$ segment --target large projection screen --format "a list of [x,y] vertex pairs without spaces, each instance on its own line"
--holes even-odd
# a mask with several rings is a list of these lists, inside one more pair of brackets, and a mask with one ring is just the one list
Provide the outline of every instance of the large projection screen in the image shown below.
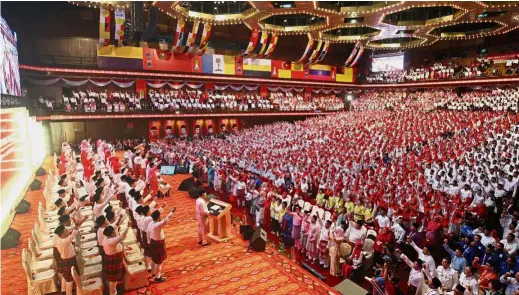
[[403,70],[404,68],[404,54],[398,54],[400,55],[383,56],[377,57],[373,57],[372,60],[372,72],[383,72],[388,71]]

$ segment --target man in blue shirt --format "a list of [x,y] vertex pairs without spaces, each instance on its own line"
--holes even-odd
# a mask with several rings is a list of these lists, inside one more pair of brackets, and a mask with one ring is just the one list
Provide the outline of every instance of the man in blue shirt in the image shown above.
[[463,255],[463,253],[458,249],[457,248],[455,252],[449,247],[447,238],[444,241],[444,247],[449,254],[450,254],[452,262],[451,263],[451,267],[458,272],[462,273],[466,267],[467,265],[467,261]]
[[509,273],[513,276],[515,276],[515,274],[519,272],[519,263],[515,261],[516,260],[511,257],[507,257],[507,258],[506,262],[502,262],[500,266],[500,270],[499,273],[501,277],[507,273]]

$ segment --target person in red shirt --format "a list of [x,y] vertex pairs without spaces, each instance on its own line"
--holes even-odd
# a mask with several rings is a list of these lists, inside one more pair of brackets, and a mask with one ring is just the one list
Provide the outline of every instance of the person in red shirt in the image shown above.
[[375,253],[375,262],[379,261],[384,252],[384,248],[385,248],[394,244],[394,237],[393,232],[386,227],[384,227],[380,229],[375,241],[374,247]]

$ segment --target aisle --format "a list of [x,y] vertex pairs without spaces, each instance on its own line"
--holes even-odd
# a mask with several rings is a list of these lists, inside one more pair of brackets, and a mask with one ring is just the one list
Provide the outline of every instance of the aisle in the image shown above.
[[171,197],[165,199],[167,204],[167,210],[174,205],[177,209],[171,224],[165,228],[168,258],[163,266],[163,270],[168,280],[164,283],[156,284],[156,288],[166,294],[240,294],[323,294],[334,293],[333,289],[309,274],[277,251],[269,248],[264,252],[247,253],[247,243],[243,241],[239,235],[238,228],[234,229],[235,238],[227,243],[213,243],[207,247],[202,247],[197,244],[197,236],[194,204],[195,200],[189,198],[185,192],[180,192],[176,190],[180,182],[190,176],[186,175],[164,176],[164,178],[172,187]]

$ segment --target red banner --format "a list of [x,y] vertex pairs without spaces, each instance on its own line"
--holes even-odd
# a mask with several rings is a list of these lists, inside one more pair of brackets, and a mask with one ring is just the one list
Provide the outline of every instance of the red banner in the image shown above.
[[165,120],[164,123],[164,137],[167,138],[172,138],[175,134],[175,120]]
[[[194,64],[197,59],[192,59],[190,55],[186,54],[174,54],[167,50],[158,50],[150,48],[143,48],[143,69],[146,70],[162,71],[183,72],[193,72]],[[199,65],[200,70],[201,68],[201,61]],[[197,71],[199,72],[202,70]]]
[[231,130],[229,131],[236,133],[240,130],[240,123],[238,119],[231,119],[229,120],[229,124],[231,128]]
[[204,133],[209,136],[214,135],[215,131],[215,123],[213,119],[206,119],[204,122]]
[[197,73],[201,73],[202,71],[202,56],[198,55],[194,55],[193,57],[192,55],[192,72]]
[[218,129],[220,133],[225,133],[229,132],[229,119],[220,119],[219,122],[218,127],[219,125],[219,129]]
[[136,91],[138,93],[138,97],[141,99],[147,98],[146,97],[146,80],[141,79],[137,79],[135,83]]
[[203,119],[198,119],[193,121],[193,138],[198,139],[196,138],[201,138],[202,135]]
[[184,139],[187,138],[188,135],[187,124],[185,120],[177,120],[176,122],[177,130],[177,134],[179,137]]
[[243,57],[235,57],[235,76],[243,76]]
[[155,142],[159,140],[161,136],[161,121],[159,120],[150,120],[149,123],[149,138],[150,142]]

